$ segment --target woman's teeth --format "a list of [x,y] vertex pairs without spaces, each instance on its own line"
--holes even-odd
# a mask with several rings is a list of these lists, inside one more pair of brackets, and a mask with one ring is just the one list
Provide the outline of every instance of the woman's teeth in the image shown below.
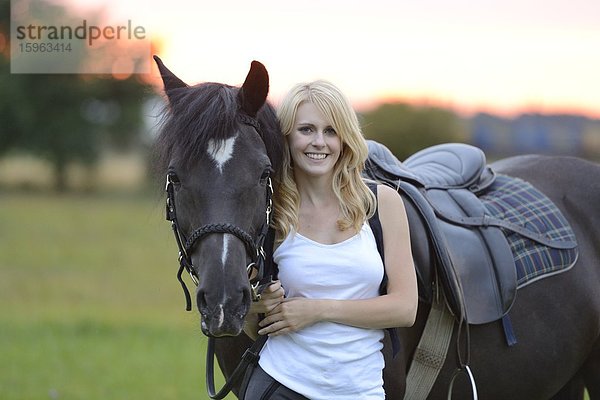
[[307,157],[312,158],[310,159],[320,160],[326,158],[327,154],[319,153],[305,153]]

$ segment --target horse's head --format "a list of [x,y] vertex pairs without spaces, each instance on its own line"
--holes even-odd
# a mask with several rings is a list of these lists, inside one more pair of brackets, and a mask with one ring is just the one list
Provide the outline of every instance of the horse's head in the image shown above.
[[241,331],[244,318],[249,308],[251,297],[247,266],[256,260],[257,241],[266,224],[270,179],[277,169],[282,152],[282,138],[274,111],[266,102],[268,90],[268,73],[262,64],[254,61],[242,88],[216,83],[206,83],[190,87],[177,77],[155,56],[161,74],[169,104],[162,130],[156,145],[161,170],[166,173],[171,219],[175,219],[174,228],[179,237],[183,254],[183,262],[197,280],[196,303],[201,316],[202,331],[207,335],[214,336],[238,335]]

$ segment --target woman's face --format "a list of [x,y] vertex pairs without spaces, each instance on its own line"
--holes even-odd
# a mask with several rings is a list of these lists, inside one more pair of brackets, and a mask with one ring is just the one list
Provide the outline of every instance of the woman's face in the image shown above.
[[339,158],[342,145],[339,137],[337,133],[333,128],[331,123],[312,102],[302,102],[297,109],[296,118],[292,131],[288,137],[288,142],[296,176],[303,174],[309,177],[321,177],[329,175],[333,175],[334,166]]

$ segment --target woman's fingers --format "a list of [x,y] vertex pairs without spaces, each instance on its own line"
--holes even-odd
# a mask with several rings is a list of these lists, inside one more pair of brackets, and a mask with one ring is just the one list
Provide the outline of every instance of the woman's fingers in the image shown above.
[[265,314],[270,312],[278,305],[279,305],[284,298],[285,292],[279,281],[275,281],[270,285],[265,288],[261,294],[260,300],[256,301],[251,304],[250,313],[258,313]]
[[283,298],[285,294],[284,290],[279,281],[275,281],[275,282],[265,288],[261,295],[261,300],[268,302],[274,300],[280,302]]
[[293,331],[297,331],[316,322],[316,302],[301,298],[288,298],[276,305],[271,312],[267,313],[265,318],[259,322],[259,335],[267,334],[271,335],[276,334],[283,334]]
[[285,321],[279,321],[260,329],[258,332],[259,335],[264,335],[275,336],[287,333],[292,331]]

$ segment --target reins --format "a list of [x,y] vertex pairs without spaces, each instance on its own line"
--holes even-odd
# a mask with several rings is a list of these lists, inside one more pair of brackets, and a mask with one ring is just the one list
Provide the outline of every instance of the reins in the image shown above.
[[[258,301],[262,292],[272,281],[271,277],[265,269],[267,255],[264,249],[266,239],[269,235],[273,203],[272,199],[273,193],[272,179],[268,176],[266,181],[265,210],[265,219],[256,239],[241,228],[229,223],[216,223],[204,225],[194,230],[187,239],[182,231],[177,218],[175,196],[175,184],[179,182],[177,175],[173,172],[168,172],[166,176],[166,220],[171,221],[171,226],[178,248],[178,258],[179,266],[177,277],[184,293],[186,304],[186,311],[192,310],[190,293],[182,277],[183,271],[187,271],[195,285],[199,286],[199,278],[193,267],[190,255],[196,244],[209,234],[232,234],[243,242],[251,261],[246,267],[251,290],[252,301]],[[215,337],[209,337],[207,349],[206,368],[206,386],[210,398],[217,400],[223,399],[243,375],[249,365],[257,361],[261,349],[266,341],[267,336],[261,336],[247,349],[237,367],[219,392],[215,392],[214,375],[214,355]],[[260,127],[259,122],[254,118],[242,113],[239,117],[240,122],[253,127],[259,135]]]

